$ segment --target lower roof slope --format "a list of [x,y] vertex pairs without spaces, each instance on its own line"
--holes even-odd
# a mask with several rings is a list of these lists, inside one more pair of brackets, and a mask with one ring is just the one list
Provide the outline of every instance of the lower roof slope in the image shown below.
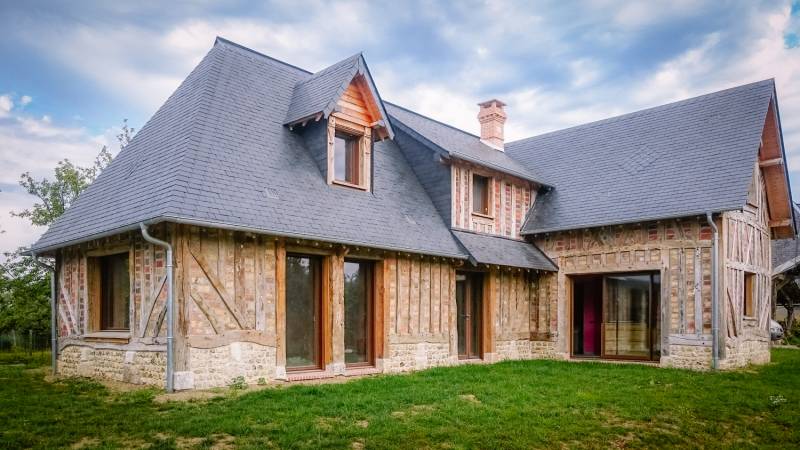
[[549,271],[558,271],[556,265],[533,244],[505,237],[488,235],[462,230],[452,230],[453,233],[470,255],[471,261],[475,264],[488,264]]
[[528,234],[685,216],[740,209],[744,206],[757,156],[768,107],[774,94],[774,80],[765,80],[677,102],[506,144],[506,152],[526,166],[540,170],[556,188],[539,196],[523,227],[522,233]]
[[171,221],[241,229],[280,235],[460,258],[466,257],[394,142],[388,141],[375,144],[373,193],[327,185],[302,138],[283,125],[296,83],[309,73],[220,39],[204,59],[115,160],[31,249],[37,253],[117,232],[136,228],[139,222]]

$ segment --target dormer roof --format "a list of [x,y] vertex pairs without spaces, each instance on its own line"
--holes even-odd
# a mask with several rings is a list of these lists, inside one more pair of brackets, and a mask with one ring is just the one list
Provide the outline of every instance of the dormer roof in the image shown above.
[[371,117],[375,122],[375,126],[385,129],[388,137],[393,138],[393,132],[381,99],[362,54],[358,53],[317,72],[301,79],[294,85],[291,101],[284,121],[284,125],[292,125],[320,118],[327,118],[339,108],[338,104],[340,99],[354,81],[362,93]]

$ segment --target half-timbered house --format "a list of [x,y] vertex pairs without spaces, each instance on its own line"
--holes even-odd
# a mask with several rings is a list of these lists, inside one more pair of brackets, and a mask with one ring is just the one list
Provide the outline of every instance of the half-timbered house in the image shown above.
[[767,80],[515,142],[504,142],[505,104],[495,99],[478,105],[479,137],[382,100],[361,53],[313,74],[218,37],[212,49],[114,161],[29,251],[36,257],[54,257],[54,369],[61,375],[80,375],[183,389],[221,386],[240,376],[247,381],[286,381],[407,371],[437,366],[536,358],[577,358],[629,359],[697,369],[734,367],[769,361],[770,239],[794,235],[793,217],[774,82]]

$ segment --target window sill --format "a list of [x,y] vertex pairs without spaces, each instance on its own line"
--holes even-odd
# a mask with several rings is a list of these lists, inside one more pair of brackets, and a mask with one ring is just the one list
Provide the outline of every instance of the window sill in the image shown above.
[[101,331],[99,332],[88,333],[83,335],[83,339],[87,341],[103,342],[120,343],[128,343],[130,339],[130,333],[126,331]]
[[338,185],[355,189],[366,191],[367,189],[366,187],[358,184],[354,184],[346,181],[338,180],[332,180],[332,183]]
[[477,217],[487,219],[494,220],[494,217],[491,215],[475,212],[471,212],[471,215]]

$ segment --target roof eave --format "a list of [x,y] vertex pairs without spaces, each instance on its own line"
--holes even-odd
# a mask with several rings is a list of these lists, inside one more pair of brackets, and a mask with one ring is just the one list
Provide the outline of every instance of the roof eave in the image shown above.
[[717,214],[724,212],[740,210],[742,208],[733,207],[728,208],[717,208],[709,210],[704,210],[692,211],[675,215],[661,216],[655,216],[645,217],[621,221],[609,222],[603,222],[573,226],[544,228],[543,229],[529,230],[521,229],[520,234],[526,236],[531,236],[549,233],[553,233],[594,228],[615,226],[628,225],[640,223],[664,220],[670,220],[694,217],[704,217],[706,213]]
[[422,254],[432,256],[464,260],[468,259],[468,254],[457,254],[438,251],[431,251],[387,245],[378,245],[345,239],[338,239],[310,234],[285,232],[263,228],[238,225],[222,222],[195,219],[181,216],[163,215],[158,217],[135,222],[129,225],[71,240],[38,248],[31,248],[25,251],[27,252],[43,255],[63,248],[84,243],[89,241],[139,229],[139,223],[150,225],[165,222],[220,229],[270,235],[283,238],[311,240],[329,243],[373,248],[379,250],[406,253]]

